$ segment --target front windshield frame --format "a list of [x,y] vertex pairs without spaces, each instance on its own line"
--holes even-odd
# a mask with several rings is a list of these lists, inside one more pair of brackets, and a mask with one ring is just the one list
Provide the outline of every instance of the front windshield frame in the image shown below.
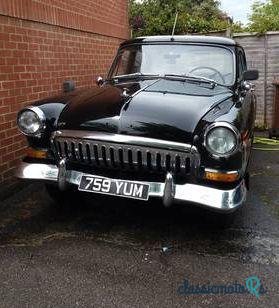
[[232,79],[232,83],[230,84],[224,84],[224,86],[231,87],[235,85],[237,77],[236,59],[236,55],[234,46],[226,46],[218,44],[196,43],[174,42],[176,43],[170,42],[141,42],[139,43],[133,43],[121,46],[118,50],[118,51],[109,70],[107,77],[107,80],[110,80],[114,78],[113,73],[114,72],[119,58],[125,49],[135,46],[150,45],[184,45],[213,47],[225,49],[231,53],[232,55],[233,72],[231,73],[233,74]]

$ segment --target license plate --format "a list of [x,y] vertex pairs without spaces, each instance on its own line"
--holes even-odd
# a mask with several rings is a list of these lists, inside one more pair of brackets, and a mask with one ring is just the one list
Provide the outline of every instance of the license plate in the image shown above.
[[147,201],[149,197],[149,185],[131,181],[127,181],[115,179],[106,178],[97,176],[87,175],[82,175],[80,183],[78,189],[81,191],[111,195],[120,196],[128,198],[138,199]]

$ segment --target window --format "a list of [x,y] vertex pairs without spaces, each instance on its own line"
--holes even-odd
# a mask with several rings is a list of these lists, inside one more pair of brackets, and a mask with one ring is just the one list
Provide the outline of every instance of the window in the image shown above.
[[247,68],[245,56],[242,50],[240,49],[239,48],[238,57],[238,66],[239,76],[239,80],[242,80],[243,72],[247,70]]
[[234,57],[233,52],[226,48],[212,46],[183,44],[149,44],[147,45],[135,45],[126,47],[121,50],[117,57],[113,68],[109,77],[131,74],[134,73],[139,72],[143,74],[157,74],[161,75],[170,74],[189,75],[209,78],[226,85],[233,85],[235,76]]

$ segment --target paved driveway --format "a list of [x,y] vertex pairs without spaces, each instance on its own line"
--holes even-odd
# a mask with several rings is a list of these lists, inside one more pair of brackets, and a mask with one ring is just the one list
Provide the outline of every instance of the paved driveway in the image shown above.
[[[88,199],[96,196],[89,194],[87,200],[81,200],[79,206],[59,210],[48,197],[43,187],[39,185],[29,185],[11,197],[1,202],[0,209],[0,307],[181,307],[278,307],[279,299],[279,222],[279,152],[255,150],[252,165],[251,189],[246,206],[236,213],[234,220],[193,207],[174,206],[169,209],[163,208],[160,202],[140,203],[123,199],[113,199],[97,196],[94,202]],[[249,276],[258,276],[265,292],[257,298],[255,294],[185,294],[184,281],[191,285],[213,285],[244,284]],[[249,282],[256,288],[254,279]]]

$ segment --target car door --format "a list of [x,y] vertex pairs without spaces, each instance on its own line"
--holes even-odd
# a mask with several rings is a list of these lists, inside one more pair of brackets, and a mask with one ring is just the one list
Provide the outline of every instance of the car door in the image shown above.
[[240,88],[239,90],[240,92],[240,97],[242,108],[242,115],[245,120],[243,124],[247,130],[251,133],[254,127],[255,115],[255,111],[256,107],[255,104],[256,102],[254,93],[253,86],[250,82],[244,82],[243,79],[243,74],[247,69],[246,59],[244,51],[242,48],[238,48],[238,84]]
[[245,54],[243,48],[238,48],[238,82],[240,94],[241,107],[242,111],[241,111],[243,123],[242,124],[242,129],[243,135],[242,135],[244,155],[243,156],[243,169],[246,170],[249,162],[251,153],[253,136],[254,124],[255,118],[256,102],[254,93],[253,86],[250,82],[243,81],[243,73],[247,70],[247,66]]

